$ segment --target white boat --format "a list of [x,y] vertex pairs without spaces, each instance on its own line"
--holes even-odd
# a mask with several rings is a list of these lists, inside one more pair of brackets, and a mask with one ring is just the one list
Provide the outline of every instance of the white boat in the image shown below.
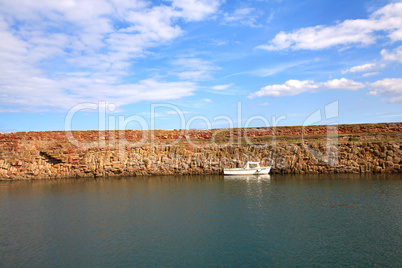
[[271,167],[260,167],[259,162],[247,162],[245,166],[242,168],[236,168],[224,169],[224,175],[265,175],[269,173]]
[[250,181],[255,181],[259,182],[264,181],[268,181],[271,179],[270,175],[269,175],[263,174],[265,175],[257,175],[259,176],[251,175],[224,175],[224,179],[227,180],[233,180]]

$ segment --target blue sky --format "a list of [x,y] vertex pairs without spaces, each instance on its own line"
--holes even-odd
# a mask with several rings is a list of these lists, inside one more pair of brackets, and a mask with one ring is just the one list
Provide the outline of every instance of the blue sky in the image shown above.
[[[402,1],[378,1],[308,0],[304,1],[282,0],[237,1],[205,0],[134,1],[124,0],[59,0],[14,1],[0,0],[0,132],[21,131],[64,130],[67,112],[77,110],[70,119],[72,130],[99,129],[99,112],[103,103],[108,107],[106,121],[110,128],[159,129],[287,125],[302,125],[318,110],[323,116],[315,124],[397,122],[402,122]],[[325,107],[336,102],[336,116],[327,117]],[[123,120],[131,123],[118,125]]]

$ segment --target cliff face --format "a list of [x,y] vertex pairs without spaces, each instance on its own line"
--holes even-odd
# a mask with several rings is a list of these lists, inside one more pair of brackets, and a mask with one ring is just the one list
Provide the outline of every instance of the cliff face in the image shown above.
[[272,165],[271,173],[333,173],[350,172],[354,173],[377,172],[402,172],[402,122],[393,124],[341,125],[335,129],[324,126],[316,126],[307,128],[295,127],[210,130],[178,131],[158,131],[152,132],[130,131],[111,133],[99,133],[94,131],[72,132],[73,138],[69,138],[65,132],[33,132],[0,134],[0,179],[19,179],[120,176],[184,174],[221,174],[224,167],[242,166],[248,161],[260,161],[263,166]]

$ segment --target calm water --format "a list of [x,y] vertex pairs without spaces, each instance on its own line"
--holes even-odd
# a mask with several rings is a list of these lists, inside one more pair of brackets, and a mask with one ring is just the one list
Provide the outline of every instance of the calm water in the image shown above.
[[226,179],[222,176],[194,176],[83,180],[0,182],[0,267],[28,266],[33,267],[53,266],[58,267],[87,266],[220,266],[359,266],[402,267],[402,174],[375,176],[337,176],[333,175],[311,176],[288,176],[272,175],[270,179],[250,180]]

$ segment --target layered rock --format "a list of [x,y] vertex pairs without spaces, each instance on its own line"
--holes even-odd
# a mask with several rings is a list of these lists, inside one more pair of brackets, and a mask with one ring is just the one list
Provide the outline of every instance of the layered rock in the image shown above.
[[[258,161],[265,166],[272,166],[272,173],[344,173],[402,172],[402,122],[392,124],[352,125],[340,125],[333,134],[327,126],[316,126],[307,128],[295,127],[235,129],[231,130],[160,131],[150,132],[133,131],[100,133],[95,131],[73,132],[74,142],[70,141],[65,132],[33,132],[0,134],[0,179],[25,179],[48,178],[124,176],[149,175],[198,174],[221,174],[224,168],[243,166],[248,161]],[[145,134],[150,138],[140,142]]]

